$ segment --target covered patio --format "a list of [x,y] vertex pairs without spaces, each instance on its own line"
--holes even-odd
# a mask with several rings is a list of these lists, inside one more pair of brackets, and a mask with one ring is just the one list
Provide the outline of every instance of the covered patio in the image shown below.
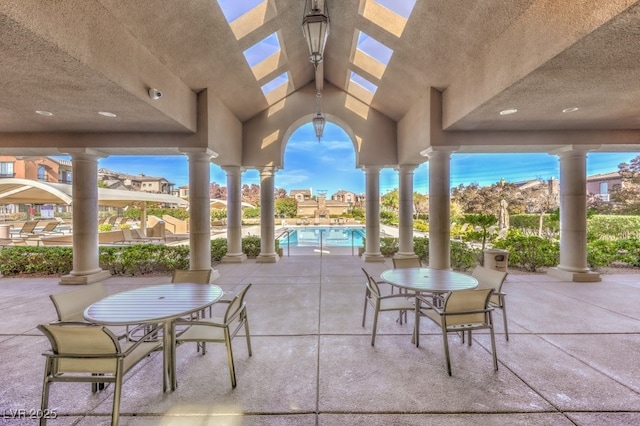
[[[638,274],[602,275],[602,282],[577,283],[542,274],[510,273],[503,289],[507,292],[510,340],[505,342],[500,311],[495,312],[499,371],[492,370],[488,335],[478,331],[470,348],[453,336],[450,341],[453,377],[446,374],[440,329],[423,318],[420,349],[411,344],[412,319],[400,326],[393,313],[381,313],[375,347],[370,346],[371,316],[369,311],[366,327],[361,327],[364,286],[363,266],[376,276],[391,266],[390,258],[381,263],[366,263],[356,256],[291,256],[272,264],[248,260],[240,264],[218,264],[219,278],[214,282],[229,291],[246,282],[254,283],[247,296],[253,355],[249,358],[243,338],[233,339],[238,387],[231,389],[223,345],[209,345],[207,356],[198,355],[193,344],[178,348],[178,390],[162,393],[162,356],[156,352],[124,378],[121,425],[389,425],[394,424],[491,425],[635,425],[640,423],[640,364],[636,353],[640,340],[640,280]],[[0,280],[0,357],[5,361],[4,384],[0,389],[3,414],[0,424],[31,425],[35,420],[11,418],[11,413],[39,408],[44,362],[42,354],[49,344],[34,326],[55,319],[55,311],[47,295],[70,290],[55,278],[4,278]],[[109,424],[113,386],[93,395],[88,384],[53,384],[49,406],[58,413],[51,425],[100,425]],[[104,281],[110,293],[169,281],[168,275],[141,278],[115,277]]]

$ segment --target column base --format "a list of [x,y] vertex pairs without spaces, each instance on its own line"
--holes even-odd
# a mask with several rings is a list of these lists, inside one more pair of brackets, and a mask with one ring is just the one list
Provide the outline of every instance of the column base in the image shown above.
[[278,262],[279,258],[277,254],[273,253],[274,254],[260,254],[256,259],[256,263],[274,263]]
[[103,281],[107,279],[111,278],[111,272],[104,270],[100,270],[100,271],[92,274],[86,275],[68,275],[62,276],[60,280],[59,285],[86,285],[94,283]]
[[243,253],[239,255],[230,255],[228,254],[224,256],[221,260],[222,263],[241,263],[247,260],[247,255]]
[[378,253],[369,253],[365,252],[363,255],[364,257],[364,261],[367,262],[384,262],[385,260],[384,256],[382,254]]
[[555,267],[548,270],[547,274],[566,281],[581,282],[601,282],[601,277],[599,273],[591,271],[583,272],[577,272],[564,270],[557,267]]

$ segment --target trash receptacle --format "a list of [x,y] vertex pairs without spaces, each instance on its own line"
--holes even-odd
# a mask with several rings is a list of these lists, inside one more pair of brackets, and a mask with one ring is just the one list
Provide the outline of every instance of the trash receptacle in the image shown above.
[[0,224],[0,238],[7,239],[11,238],[10,237],[10,230],[12,226],[13,225],[7,224]]
[[504,272],[507,272],[508,260],[508,256],[509,252],[507,250],[499,249],[484,249],[484,267]]

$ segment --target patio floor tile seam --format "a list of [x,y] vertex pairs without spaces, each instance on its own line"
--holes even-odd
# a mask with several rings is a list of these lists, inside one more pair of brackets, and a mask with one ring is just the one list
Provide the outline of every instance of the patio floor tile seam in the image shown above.
[[[640,392],[631,387],[627,384],[619,380],[605,371],[597,368],[563,348],[552,341],[544,338],[543,336],[538,336],[542,339],[548,344],[552,346],[556,349],[593,371],[626,388],[635,394],[640,396]],[[638,333],[629,333],[632,334],[640,334]]]

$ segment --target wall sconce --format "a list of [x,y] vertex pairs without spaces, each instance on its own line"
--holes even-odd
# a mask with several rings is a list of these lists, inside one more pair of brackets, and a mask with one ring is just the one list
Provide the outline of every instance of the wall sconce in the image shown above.
[[[305,14],[303,18],[302,25],[303,32],[309,49],[310,55],[309,59],[315,67],[323,60],[323,54],[329,32],[329,20],[327,4],[327,0],[306,0],[305,5]],[[323,7],[320,10],[319,2],[322,2]]]

